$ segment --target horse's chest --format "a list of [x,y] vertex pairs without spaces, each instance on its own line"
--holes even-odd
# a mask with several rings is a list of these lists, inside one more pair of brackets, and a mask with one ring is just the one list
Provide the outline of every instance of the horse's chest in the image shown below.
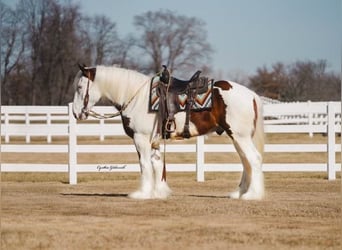
[[135,133],[140,133],[147,134],[152,132],[153,126],[153,118],[149,116],[141,116],[141,117],[138,115],[133,117],[133,116],[126,115],[128,116],[123,115],[122,118],[123,127],[125,132],[129,137],[133,138]]

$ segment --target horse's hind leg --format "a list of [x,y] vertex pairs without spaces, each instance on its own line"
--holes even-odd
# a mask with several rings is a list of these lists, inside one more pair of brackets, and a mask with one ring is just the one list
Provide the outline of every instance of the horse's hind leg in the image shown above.
[[161,153],[159,149],[160,148],[153,148],[151,158],[152,164],[154,171],[155,183],[153,196],[156,198],[164,199],[168,197],[171,193],[172,192],[168,185],[165,178],[164,180],[163,177],[163,165]]
[[253,143],[252,138],[248,137],[234,137],[234,145],[239,155],[243,165],[243,172],[241,180],[238,191],[231,193],[230,196],[232,198],[240,198],[248,200],[262,199],[264,196],[264,184],[263,175],[261,167],[262,163],[262,156],[258,151]]

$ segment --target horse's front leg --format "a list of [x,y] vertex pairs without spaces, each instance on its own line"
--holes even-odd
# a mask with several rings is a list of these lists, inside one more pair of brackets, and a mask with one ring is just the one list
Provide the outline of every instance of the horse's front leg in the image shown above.
[[130,194],[129,197],[135,199],[149,199],[154,198],[154,182],[152,165],[151,158],[151,145],[149,141],[148,136],[141,134],[134,134],[134,142],[139,156],[139,160],[141,171],[141,183],[140,188],[136,191]]
[[168,185],[166,181],[166,176],[163,176],[163,170],[164,166],[160,150],[158,145],[158,147],[153,147],[152,150],[151,159],[154,171],[155,177],[154,197],[157,198],[164,199],[168,197],[171,193],[172,192]]

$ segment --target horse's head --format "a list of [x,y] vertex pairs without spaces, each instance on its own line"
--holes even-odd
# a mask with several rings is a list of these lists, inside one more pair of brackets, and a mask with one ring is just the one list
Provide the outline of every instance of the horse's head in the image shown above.
[[87,118],[90,110],[101,97],[101,94],[96,83],[94,81],[96,73],[96,68],[92,68],[84,66],[79,65],[80,70],[77,74],[74,81],[75,92],[74,96],[73,105],[73,113],[76,119],[83,120]]

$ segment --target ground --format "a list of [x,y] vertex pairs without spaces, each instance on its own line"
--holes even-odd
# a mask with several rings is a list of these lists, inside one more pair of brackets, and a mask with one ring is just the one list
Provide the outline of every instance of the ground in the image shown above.
[[195,173],[169,173],[167,177],[169,184],[173,190],[173,195],[165,200],[153,200],[139,201],[128,199],[127,194],[135,189],[139,183],[139,173],[111,173],[79,174],[79,185],[68,185],[66,174],[31,173],[2,173],[1,194],[1,249],[183,249],[337,249],[341,249],[341,178],[339,173],[336,181],[328,181],[325,173],[265,173],[266,197],[263,201],[251,201],[231,200],[226,197],[227,193],[236,187],[240,177],[240,173],[206,173],[206,182],[196,182]]

